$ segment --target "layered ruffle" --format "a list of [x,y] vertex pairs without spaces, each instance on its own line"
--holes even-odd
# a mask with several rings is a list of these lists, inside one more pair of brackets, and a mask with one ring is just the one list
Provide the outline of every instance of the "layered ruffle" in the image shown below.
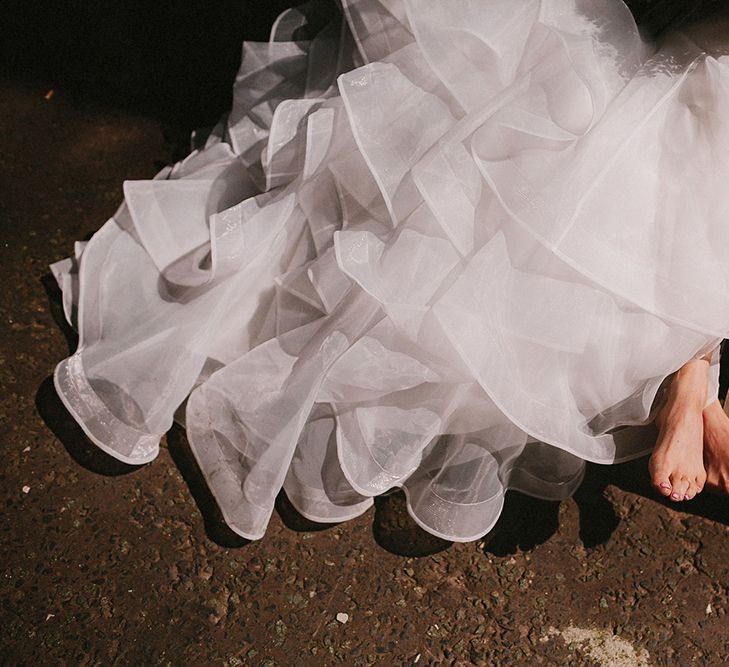
[[621,0],[493,0],[485,4],[456,0],[344,0],[341,6],[316,0],[280,15],[268,43],[245,43],[231,110],[212,131],[195,133],[191,155],[148,181],[126,181],[121,209],[71,258],[52,267],[64,294],[64,311],[80,332],[79,350],[57,367],[58,394],[92,440],[115,457],[134,464],[152,460],[176,413],[184,423],[195,456],[230,528],[250,539],[262,538],[281,487],[303,515],[325,523],[349,519],[367,510],[374,496],[401,486],[413,519],[434,535],[457,541],[477,540],[494,526],[509,488],[552,500],[567,497],[581,483],[585,462],[614,463],[647,454],[656,439],[651,420],[672,375],[684,362],[713,350],[709,397],[717,397],[718,345],[729,329],[728,215],[729,125],[720,117],[729,100],[729,60],[677,33],[658,46],[644,42]]

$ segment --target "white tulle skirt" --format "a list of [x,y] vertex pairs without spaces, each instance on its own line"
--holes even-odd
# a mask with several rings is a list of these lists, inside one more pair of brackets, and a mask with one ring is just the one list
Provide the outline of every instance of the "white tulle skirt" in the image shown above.
[[375,496],[398,486],[405,490],[411,516],[426,530],[447,540],[474,541],[493,528],[509,488],[547,499],[565,499],[580,483],[586,462],[614,463],[645,455],[656,442],[651,421],[674,372],[687,361],[713,351],[709,397],[717,396],[718,346],[729,330],[729,65],[718,31],[699,27],[652,44],[644,41],[622,0],[341,0],[314,0],[279,16],[268,43],[245,43],[231,110],[211,132],[194,134],[191,155],[149,180],[124,182],[125,203],[88,243],[51,268],[62,288],[66,315],[81,335],[77,352],[57,366],[54,383],[64,403],[94,443],[123,462],[152,461],[175,417],[184,424],[194,454],[230,528],[248,539],[262,538],[281,487],[303,516],[322,522],[340,522],[366,512]]

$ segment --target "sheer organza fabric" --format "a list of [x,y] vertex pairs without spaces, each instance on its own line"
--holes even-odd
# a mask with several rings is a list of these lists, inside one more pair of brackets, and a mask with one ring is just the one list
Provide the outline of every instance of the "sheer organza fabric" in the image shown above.
[[230,528],[250,539],[262,538],[281,487],[303,515],[324,523],[346,520],[367,511],[376,495],[402,486],[411,515],[426,531],[453,541],[477,540],[494,526],[509,488],[547,499],[564,499],[580,485],[586,461],[614,464],[649,453],[656,436],[651,420],[672,375],[685,361],[713,351],[709,399],[717,397],[718,343],[729,333],[729,199],[725,193],[729,175],[729,58],[722,56],[721,31],[676,32],[659,44],[645,42],[621,0],[343,0],[341,4],[316,0],[281,14],[267,43],[245,43],[232,108],[213,130],[194,134],[191,155],[149,180],[124,182],[124,204],[87,244],[77,244],[74,256],[51,267],[63,291],[65,312],[80,334],[78,352],[58,365],[54,379],[62,400],[95,444],[124,462],[152,461],[175,416],[186,428],[190,446]]

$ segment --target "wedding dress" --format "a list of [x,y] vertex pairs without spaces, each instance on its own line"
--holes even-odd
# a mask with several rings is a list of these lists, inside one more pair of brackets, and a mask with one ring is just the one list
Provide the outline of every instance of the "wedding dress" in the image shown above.
[[56,367],[55,386],[65,405],[94,443],[117,459],[137,465],[152,460],[175,418],[185,425],[190,446],[229,526],[248,539],[262,538],[281,487],[301,514],[316,521],[339,522],[365,513],[377,495],[401,486],[414,521],[436,536],[455,541],[477,540],[496,524],[507,488],[547,499],[567,498],[581,482],[586,461],[608,464],[646,455],[656,442],[652,419],[674,372],[687,361],[713,351],[708,396],[717,396],[718,344],[729,332],[729,58],[711,24],[652,43],[643,39],[622,0],[314,0],[279,16],[268,43],[245,43],[231,110],[211,131],[193,133],[191,155],[148,180],[126,181],[121,208],[74,256],[53,265],[67,316],[80,333],[78,351]]

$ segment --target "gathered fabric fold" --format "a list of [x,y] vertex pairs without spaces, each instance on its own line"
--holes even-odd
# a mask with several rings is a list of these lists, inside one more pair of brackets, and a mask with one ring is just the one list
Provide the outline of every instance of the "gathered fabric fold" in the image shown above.
[[190,446],[230,528],[250,540],[263,537],[281,488],[303,515],[320,522],[344,521],[366,512],[375,496],[400,486],[415,522],[434,535],[457,542],[479,539],[495,525],[508,488],[546,499],[568,498],[582,481],[586,460],[609,465],[649,453],[657,436],[652,421],[675,371],[689,360],[712,352],[708,396],[717,399],[719,344],[729,331],[729,199],[723,194],[729,171],[729,124],[721,118],[729,103],[729,60],[711,48],[719,38],[709,29],[667,36],[660,45],[645,42],[622,0],[431,0],[312,0],[279,16],[266,43],[245,43],[230,110],[213,129],[193,133],[190,156],[149,180],[124,182],[124,203],[91,240],[51,267],[63,293],[64,313],[79,333],[79,349],[55,369],[56,389],[70,412],[97,446],[129,464],[150,462],[182,406]]

